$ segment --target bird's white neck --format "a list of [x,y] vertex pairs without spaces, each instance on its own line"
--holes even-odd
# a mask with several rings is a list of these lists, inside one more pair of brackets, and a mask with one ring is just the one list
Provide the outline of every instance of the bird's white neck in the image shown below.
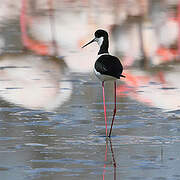
[[107,35],[107,37],[103,37],[97,38],[95,40],[98,44],[100,48],[98,54],[99,55],[106,53],[108,53],[109,44],[108,37]]
[[103,54],[98,54],[97,56],[97,60],[100,56],[105,55],[109,55],[109,53],[101,53]]
[[102,43],[103,45],[104,37],[99,37],[101,38],[96,38],[97,44],[98,42],[99,47],[101,47]]

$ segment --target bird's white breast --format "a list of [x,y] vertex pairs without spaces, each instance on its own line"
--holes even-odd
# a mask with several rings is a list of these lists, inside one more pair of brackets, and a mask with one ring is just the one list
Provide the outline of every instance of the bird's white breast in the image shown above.
[[101,74],[100,72],[96,71],[95,67],[94,70],[95,74],[99,80],[104,81],[116,80],[117,78],[107,75]]

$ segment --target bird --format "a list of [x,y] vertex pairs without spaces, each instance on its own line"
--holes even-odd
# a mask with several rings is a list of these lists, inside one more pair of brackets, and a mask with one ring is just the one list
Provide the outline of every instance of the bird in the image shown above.
[[94,70],[95,74],[97,77],[102,83],[103,97],[104,112],[106,131],[106,138],[107,136],[107,120],[106,115],[105,96],[105,92],[104,87],[105,81],[114,81],[114,110],[111,123],[111,127],[110,128],[108,137],[110,138],[111,136],[113,125],[116,113],[116,80],[120,79],[122,77],[126,78],[125,77],[122,73],[123,71],[123,67],[120,61],[116,56],[110,55],[108,50],[109,48],[109,37],[108,32],[102,29],[98,29],[94,34],[95,38],[83,46],[81,47],[83,48],[92,43],[96,41],[99,46],[99,50],[96,61],[94,65]]

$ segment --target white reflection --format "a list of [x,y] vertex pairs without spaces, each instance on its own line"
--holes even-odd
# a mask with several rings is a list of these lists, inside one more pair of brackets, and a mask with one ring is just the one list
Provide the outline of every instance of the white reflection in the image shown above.
[[154,73],[150,74],[147,72],[139,70],[136,70],[127,72],[125,81],[127,84],[127,86],[119,86],[118,90],[118,94],[123,96],[126,95],[133,99],[134,99],[142,103],[144,103],[150,106],[158,108],[161,108],[166,111],[171,111],[180,109],[180,85],[177,81],[177,77],[179,77],[180,73],[180,66],[175,66],[172,71],[162,72],[164,71],[152,72]]
[[159,84],[149,83],[148,86],[142,87],[140,89],[141,92],[139,93],[141,97],[146,98],[144,99],[149,99],[151,105],[158,108],[161,108],[167,111],[171,111],[180,109],[180,84],[177,83],[177,76],[178,78],[180,74],[179,71],[175,71],[175,72],[166,73],[162,74],[163,78],[164,78],[163,82],[159,80],[155,79],[159,77],[158,76],[157,74],[154,78],[154,82],[156,82]]
[[59,60],[48,57],[43,57],[31,55],[27,55],[21,54],[17,55],[13,54],[11,55],[5,55],[1,56],[0,61],[0,96],[5,100],[12,103],[25,107],[25,108],[36,109],[53,110],[61,105],[70,98],[72,90],[72,86],[70,82],[66,81],[65,73],[66,67],[62,60]]

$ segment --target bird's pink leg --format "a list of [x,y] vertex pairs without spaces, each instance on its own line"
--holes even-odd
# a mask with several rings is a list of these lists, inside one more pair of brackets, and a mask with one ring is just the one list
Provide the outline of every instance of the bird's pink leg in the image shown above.
[[103,94],[103,98],[104,110],[105,123],[106,129],[106,137],[107,135],[107,123],[106,112],[105,99],[104,85],[104,80],[102,83]]
[[111,125],[110,131],[109,134],[109,138],[111,135],[112,129],[115,117],[116,113],[116,81],[114,81],[114,111],[112,120]]

